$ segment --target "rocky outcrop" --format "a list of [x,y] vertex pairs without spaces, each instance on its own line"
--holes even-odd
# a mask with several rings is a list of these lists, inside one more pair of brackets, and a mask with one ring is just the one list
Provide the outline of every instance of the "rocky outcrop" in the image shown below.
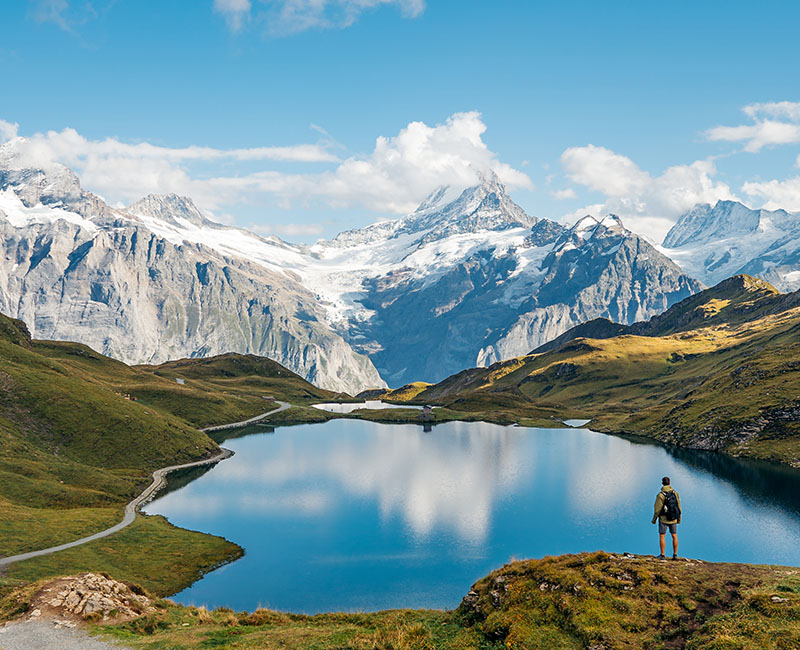
[[138,588],[125,583],[116,581],[103,574],[85,573],[77,576],[61,578],[45,585],[36,593],[32,601],[29,617],[36,618],[44,613],[50,617],[60,617],[96,620],[129,619],[154,611],[150,599]]

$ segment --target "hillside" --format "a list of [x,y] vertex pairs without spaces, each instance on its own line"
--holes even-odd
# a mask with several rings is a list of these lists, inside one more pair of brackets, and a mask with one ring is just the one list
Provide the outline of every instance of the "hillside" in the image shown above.
[[[413,401],[437,403],[454,409],[505,421],[558,413],[560,417],[592,417],[592,427],[599,431],[645,435],[673,444],[773,460],[800,466],[800,293],[782,294],[766,283],[745,276],[736,276],[675,305],[664,314],[622,330],[623,334],[605,338],[585,338],[587,326],[565,335],[550,349],[541,349],[529,355],[462,372],[416,394]],[[601,336],[614,330],[602,323],[594,330]]]
[[783,650],[800,645],[800,578],[796,568],[785,567],[706,563],[698,560],[660,561],[650,558],[597,552],[512,562],[476,582],[455,611],[397,610],[373,613],[335,613],[310,616],[260,609],[250,613],[221,608],[214,611],[162,602],[155,612],[125,624],[99,627],[97,631],[114,637],[132,648],[190,648],[288,649],[454,650],[515,648],[586,649],[691,648],[695,650]]
[[132,367],[104,356],[81,344],[32,340],[24,323],[0,315],[0,490],[0,554],[7,555],[50,546],[93,533],[119,521],[124,504],[149,484],[152,470],[209,456],[219,450],[216,442],[195,427],[245,419],[274,408],[268,398],[287,399],[297,403],[334,398],[334,394],[317,388],[273,361],[251,356],[231,355],[199,360],[184,360],[153,367]]

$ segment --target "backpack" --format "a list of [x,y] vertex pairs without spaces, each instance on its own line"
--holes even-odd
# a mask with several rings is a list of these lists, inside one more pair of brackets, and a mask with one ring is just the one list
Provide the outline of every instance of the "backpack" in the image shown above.
[[676,520],[680,517],[681,511],[679,506],[676,492],[674,490],[665,493],[664,503],[660,514],[669,521]]

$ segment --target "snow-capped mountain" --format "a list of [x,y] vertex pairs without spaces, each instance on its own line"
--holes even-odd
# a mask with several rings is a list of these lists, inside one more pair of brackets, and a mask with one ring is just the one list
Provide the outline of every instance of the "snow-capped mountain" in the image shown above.
[[351,392],[384,384],[369,359],[359,354],[328,326],[314,294],[293,275],[278,268],[255,262],[239,250],[258,249],[267,257],[268,249],[284,250],[251,234],[207,221],[189,200],[173,196],[148,197],[125,210],[113,210],[97,197],[81,190],[76,176],[64,167],[45,170],[0,170],[0,312],[25,320],[35,338],[78,340],[102,352],[131,363],[156,362],[188,356],[204,356],[233,351],[268,356],[323,387]]
[[661,250],[678,264],[685,272],[710,286],[736,274],[753,275],[769,282],[784,292],[800,289],[800,213],[791,213],[784,210],[753,210],[736,201],[719,201],[713,206],[706,204],[696,206],[680,218],[664,239]]
[[600,222],[588,217],[569,229],[546,219],[535,220],[533,227],[498,222],[498,228],[466,233],[426,243],[421,233],[408,256],[391,270],[364,279],[361,304],[372,312],[369,317],[351,322],[345,337],[360,351],[367,353],[390,386],[421,378],[434,382],[462,369],[524,354],[581,322],[601,315],[627,323],[661,312],[671,304],[700,289],[700,284],[689,278],[648,243],[624,228],[617,217],[610,216]]
[[588,217],[569,229],[555,222],[529,216],[510,199],[500,181],[490,173],[471,189],[438,189],[411,215],[343,233],[313,246],[300,246],[217,223],[205,217],[189,199],[172,195],[147,197],[123,209],[114,209],[81,188],[76,175],[60,165],[45,170],[14,165],[13,142],[0,148],[0,311],[25,320],[36,337],[77,340],[130,363],[235,351],[267,355],[323,387],[351,391],[414,380],[435,381],[463,368],[525,353],[582,321],[602,316],[628,323],[655,315],[701,287],[612,215],[599,222]]

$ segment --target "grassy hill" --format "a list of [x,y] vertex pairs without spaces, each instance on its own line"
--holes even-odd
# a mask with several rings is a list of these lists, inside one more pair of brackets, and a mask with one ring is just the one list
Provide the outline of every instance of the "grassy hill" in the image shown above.
[[374,613],[342,613],[311,616],[282,613],[263,609],[250,613],[221,609],[212,611],[162,602],[158,612],[123,625],[100,628],[104,632],[135,648],[202,648],[356,650],[486,650],[543,648],[549,650],[690,648],[694,650],[781,650],[800,647],[800,572],[795,568],[712,563],[684,560],[675,562],[597,552],[513,562],[478,580],[455,611],[397,610]]
[[[218,444],[196,427],[245,419],[275,408],[269,397],[300,403],[334,398],[336,394],[321,390],[269,359],[231,354],[205,359],[182,360],[155,366],[130,367],[76,343],[32,340],[23,322],[0,315],[0,555],[9,555],[63,543],[106,528],[121,519],[123,506],[149,483],[152,470],[217,454]],[[143,539],[162,546],[184,545],[191,535],[148,516],[139,518],[136,536],[127,531],[96,544],[116,558],[114,566],[137,573],[144,582],[157,560]],[[216,537],[192,542],[204,551],[188,556],[183,579],[240,552],[236,546]],[[7,572],[8,584],[56,573],[73,565],[68,552],[11,566]],[[178,576],[170,584],[178,589],[182,584]]]
[[591,324],[569,331],[555,343],[526,356],[500,362],[489,367],[466,370],[415,394],[412,401],[438,403],[450,409],[489,419],[527,423],[526,419],[581,417],[592,418],[592,428],[605,432],[641,434],[674,444],[772,460],[800,466],[800,293],[782,294],[768,284],[747,276],[737,276],[687,299],[652,320],[627,327],[595,323],[596,338],[587,337]]

